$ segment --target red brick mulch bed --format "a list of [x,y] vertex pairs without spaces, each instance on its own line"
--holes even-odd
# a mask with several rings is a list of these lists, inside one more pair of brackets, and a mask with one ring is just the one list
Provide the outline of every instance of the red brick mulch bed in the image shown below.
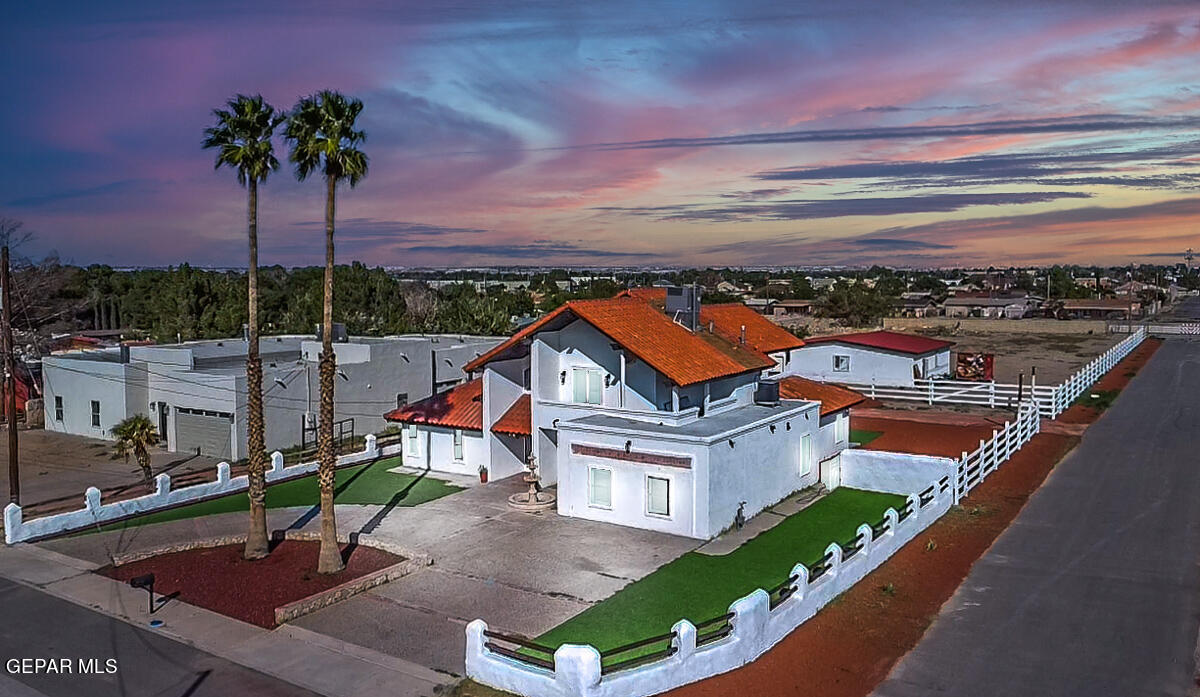
[[[883,434],[863,445],[865,449],[941,456],[957,458],[964,452],[970,452],[978,448],[980,439],[986,440],[991,438],[993,429],[998,429],[1003,427],[980,419],[976,425],[942,424],[906,419],[900,411],[895,418],[862,417],[851,412],[851,427],[856,430],[881,432]],[[961,422],[961,415],[955,414]]]
[[367,546],[343,546],[343,558],[349,552],[345,569],[337,574],[325,575],[316,573],[319,543],[315,541],[285,540],[276,545],[268,557],[257,561],[247,561],[242,558],[243,544],[174,552],[114,567],[106,566],[96,572],[123,581],[149,572],[156,575],[155,593],[163,595],[179,593],[176,599],[266,628],[275,628],[275,608],[307,597],[403,561],[402,557]]

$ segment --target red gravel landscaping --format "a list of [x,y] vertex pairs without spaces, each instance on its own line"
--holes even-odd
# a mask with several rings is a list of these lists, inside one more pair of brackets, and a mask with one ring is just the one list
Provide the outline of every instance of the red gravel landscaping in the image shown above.
[[403,557],[366,546],[342,546],[347,568],[337,574],[325,575],[316,573],[319,543],[315,541],[285,540],[276,545],[268,557],[257,561],[247,561],[242,558],[243,544],[174,552],[114,567],[106,566],[96,572],[121,581],[147,573],[155,573],[155,595],[180,594],[175,599],[266,628],[275,628],[275,608],[332,588],[403,561]]
[[[866,449],[959,458],[964,451],[970,452],[979,447],[979,441],[990,439],[994,429],[998,430],[1004,426],[980,418],[973,426],[962,423],[964,415],[954,413],[956,424],[944,424],[905,419],[903,411],[898,411],[895,417],[861,417],[851,412],[851,427],[858,430],[879,432],[883,433],[866,445]],[[996,419],[1003,419],[1005,415],[998,413]]]

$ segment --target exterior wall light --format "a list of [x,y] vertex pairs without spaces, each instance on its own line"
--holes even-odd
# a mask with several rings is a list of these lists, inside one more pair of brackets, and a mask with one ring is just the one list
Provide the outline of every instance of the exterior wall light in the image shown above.
[[566,370],[562,370],[560,373],[560,384],[565,385],[566,380],[567,372]]
[[631,440],[627,440],[625,444],[624,449],[626,453],[630,453],[631,452],[632,442]]

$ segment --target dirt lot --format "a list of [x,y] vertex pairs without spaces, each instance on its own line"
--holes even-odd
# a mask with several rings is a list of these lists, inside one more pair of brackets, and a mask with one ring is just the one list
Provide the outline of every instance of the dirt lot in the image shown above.
[[957,352],[985,352],[995,354],[995,377],[998,382],[1017,383],[1019,373],[1024,373],[1028,385],[1032,367],[1037,367],[1037,382],[1042,385],[1059,384],[1084,365],[1125,337],[1103,334],[1038,334],[962,333],[936,336],[956,343],[953,350]]
[[[21,478],[21,504],[26,505],[66,499],[67,507],[81,507],[84,490],[93,485],[106,492],[105,501],[128,487],[132,487],[131,495],[139,495],[144,492],[141,486],[141,473],[136,463],[111,459],[112,443],[103,440],[37,429],[19,431],[19,466]],[[185,472],[206,470],[215,473],[216,460],[184,453],[172,453],[156,449],[152,452],[152,467],[155,473],[167,472],[175,477]],[[9,488],[7,461],[7,433],[0,427],[0,460],[4,463],[0,477],[0,494],[7,503]]]
[[990,419],[983,418],[971,419],[972,423],[964,423],[961,417],[954,424],[934,423],[924,419],[919,421],[904,418],[904,412],[899,412],[895,417],[861,416],[852,413],[851,420],[852,429],[882,433],[864,447],[874,450],[930,455],[957,458],[963,453],[977,449],[980,440],[991,439],[993,431],[1002,425],[1002,413]]

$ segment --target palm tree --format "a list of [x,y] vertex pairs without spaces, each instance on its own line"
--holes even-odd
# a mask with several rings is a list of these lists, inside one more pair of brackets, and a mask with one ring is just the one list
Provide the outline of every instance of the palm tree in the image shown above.
[[318,573],[335,573],[345,568],[337,545],[333,495],[336,459],[333,440],[335,358],[332,343],[335,196],[338,181],[346,180],[352,188],[367,174],[368,158],[358,147],[365,139],[365,132],[355,128],[355,121],[363,109],[363,102],[332,91],[323,91],[299,100],[288,118],[285,135],[291,146],[289,158],[295,165],[297,178],[302,181],[315,171],[324,176],[326,187],[325,226],[325,260],[322,326],[322,349],[319,366],[320,402],[318,421],[318,479],[320,492],[321,532]]
[[146,415],[138,414],[121,421],[110,430],[116,440],[113,446],[113,458],[122,458],[127,462],[132,454],[142,471],[144,483],[148,489],[153,487],[153,474],[150,462],[149,448],[159,443],[159,436],[152,421]]
[[228,166],[235,170],[239,184],[248,187],[248,227],[249,249],[248,276],[248,340],[246,370],[247,381],[248,441],[248,492],[250,503],[250,525],[243,555],[248,560],[261,559],[269,553],[266,523],[266,471],[265,425],[263,413],[263,368],[259,350],[257,204],[259,182],[264,182],[271,172],[279,168],[279,162],[275,156],[271,139],[277,126],[285,120],[285,115],[264,101],[261,95],[249,96],[239,94],[227,102],[228,109],[215,109],[216,125],[205,130],[204,148],[218,148],[215,167]]

